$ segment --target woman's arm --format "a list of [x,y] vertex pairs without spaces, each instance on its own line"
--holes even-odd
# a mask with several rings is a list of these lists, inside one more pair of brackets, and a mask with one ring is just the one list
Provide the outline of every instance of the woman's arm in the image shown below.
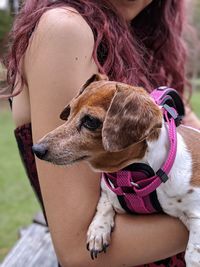
[[[37,167],[46,211],[50,230],[57,255],[63,267],[70,267],[109,266],[113,267],[122,266],[132,266],[164,258],[181,251],[185,249],[188,235],[184,226],[177,220],[165,215],[140,216],[116,215],[116,227],[112,235],[112,242],[107,254],[99,255],[98,260],[92,261],[86,248],[86,235],[87,229],[94,215],[100,192],[100,183],[99,174],[95,173],[84,163],[79,164],[66,168],[62,168],[37,160]],[[74,96],[86,80],[94,73],[98,71],[92,57],[94,43],[92,31],[82,17],[65,9],[54,9],[43,15],[37,28],[34,33],[25,57],[25,70],[29,88],[31,111],[31,118],[34,141],[38,140],[45,134],[62,123],[59,119],[59,115],[63,108]]]

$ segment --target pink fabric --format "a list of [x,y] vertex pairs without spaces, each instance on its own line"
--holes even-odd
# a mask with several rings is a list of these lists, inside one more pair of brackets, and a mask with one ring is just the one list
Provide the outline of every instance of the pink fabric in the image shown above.
[[146,265],[136,266],[139,267],[186,267],[186,264],[184,259],[184,255],[186,254],[182,253],[179,253],[181,254],[178,254],[170,258],[165,259],[154,263],[144,264]]
[[[150,196],[148,195],[144,197],[139,196],[133,192],[133,184],[132,186],[131,181],[133,181],[138,184],[140,180],[141,181],[146,178],[145,174],[143,172],[125,171],[122,170],[115,173],[104,173],[103,172],[102,177],[105,181],[107,185],[113,192],[119,196],[123,196],[126,202],[126,204],[130,211],[134,212],[135,213],[146,214],[153,213],[157,212],[153,206],[150,199]],[[110,184],[113,183],[114,187]]]

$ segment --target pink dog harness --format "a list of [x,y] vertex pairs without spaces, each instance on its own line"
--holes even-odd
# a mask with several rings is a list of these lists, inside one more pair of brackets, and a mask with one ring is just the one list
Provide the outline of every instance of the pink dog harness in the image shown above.
[[168,134],[170,146],[167,158],[162,167],[155,173],[149,165],[142,163],[134,163],[120,171],[113,173],[102,173],[102,177],[105,181],[110,190],[117,194],[119,201],[124,209],[129,212],[146,214],[158,212],[162,210],[157,199],[156,189],[160,186],[161,183],[165,183],[169,179],[168,175],[173,165],[176,156],[177,146],[177,137],[176,128],[180,123],[184,114],[184,107],[181,99],[177,92],[174,89],[166,87],[159,87],[152,92],[151,96],[154,100],[156,104],[162,107],[163,115],[168,127]]

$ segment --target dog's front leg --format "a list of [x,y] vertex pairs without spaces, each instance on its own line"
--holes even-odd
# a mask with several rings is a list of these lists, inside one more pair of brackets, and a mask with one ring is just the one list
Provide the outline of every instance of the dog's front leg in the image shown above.
[[185,258],[187,267],[200,267],[200,217],[193,215],[189,220],[189,228],[190,232],[189,237],[189,241],[187,246]]
[[90,252],[92,259],[96,258],[98,254],[99,253],[103,251],[106,252],[106,248],[109,246],[110,242],[110,237],[112,229],[114,226],[114,220],[115,212],[108,196],[106,189],[102,185],[101,189],[102,187],[101,195],[97,206],[97,210],[95,215],[89,227],[87,234],[87,247]]

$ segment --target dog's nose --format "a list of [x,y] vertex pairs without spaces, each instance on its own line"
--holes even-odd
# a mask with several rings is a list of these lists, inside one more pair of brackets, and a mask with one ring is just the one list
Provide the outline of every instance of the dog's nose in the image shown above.
[[44,159],[45,155],[47,154],[48,150],[44,145],[40,144],[36,144],[32,146],[32,150],[33,152],[38,158],[43,159]]

